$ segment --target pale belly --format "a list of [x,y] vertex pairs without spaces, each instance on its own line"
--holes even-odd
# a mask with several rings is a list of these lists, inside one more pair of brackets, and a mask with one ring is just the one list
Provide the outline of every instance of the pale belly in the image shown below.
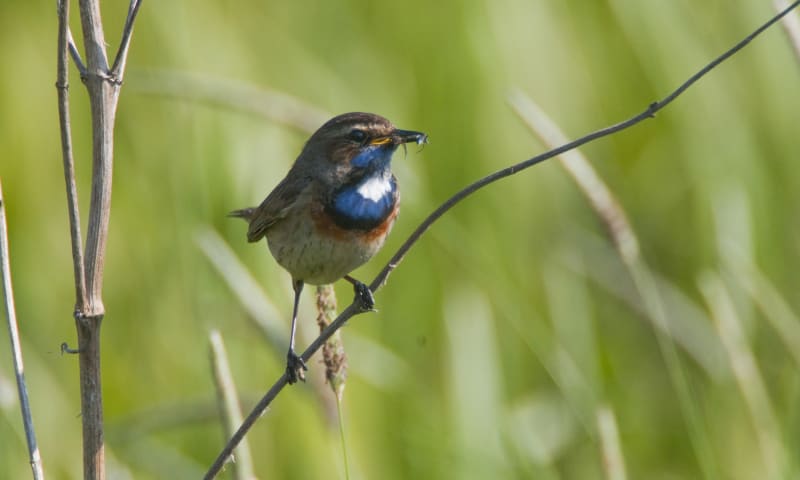
[[305,283],[316,285],[333,283],[368,261],[382,247],[396,216],[396,211],[381,229],[369,234],[357,231],[345,231],[332,226],[324,229],[328,234],[320,233],[319,220],[314,220],[311,214],[301,215],[285,219],[268,231],[267,238],[269,248],[276,261],[291,274],[294,280],[301,280]]

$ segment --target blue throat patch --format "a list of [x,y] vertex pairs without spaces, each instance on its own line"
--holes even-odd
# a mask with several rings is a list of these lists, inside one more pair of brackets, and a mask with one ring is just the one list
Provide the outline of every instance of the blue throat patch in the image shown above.
[[395,178],[389,173],[387,177],[383,172],[376,172],[365,176],[355,183],[346,185],[335,193],[329,206],[329,212],[332,216],[335,223],[341,227],[347,229],[369,230],[378,226],[385,221],[394,208],[397,198],[397,187]]
[[392,155],[396,149],[396,146],[387,147],[386,145],[369,145],[361,148],[360,152],[350,160],[350,164],[354,167],[359,168],[371,168],[374,170],[378,170],[383,168],[390,163]]

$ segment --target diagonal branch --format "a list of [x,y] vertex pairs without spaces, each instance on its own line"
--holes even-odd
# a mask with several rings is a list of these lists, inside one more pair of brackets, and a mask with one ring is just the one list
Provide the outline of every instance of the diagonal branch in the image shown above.
[[[66,33],[68,41],[68,46],[70,55],[75,63],[80,75],[81,79],[84,80],[87,76],[87,69],[79,52],[76,45],[67,21],[66,29]],[[59,10],[61,7],[62,1],[59,1]],[[60,9],[58,14],[60,15]],[[59,52],[62,50],[59,48]]]
[[124,27],[119,48],[110,72],[111,76],[121,82],[124,70],[135,20],[142,2],[139,0],[131,0],[128,13]]
[[[651,104],[642,112],[624,121],[596,131],[556,148],[498,171],[478,180],[459,191],[434,210],[416,229],[369,285],[371,290],[375,292],[380,289],[411,248],[430,227],[438,219],[462,200],[490,184],[592,141],[631,127],[646,119],[654,117],[656,113],[665,107],[714,68],[743,48],[755,38],[800,4],[798,0],[773,17],[731,48],[710,62],[663,99]],[[204,478],[208,480],[215,478],[230,457],[235,448],[273,400],[287,384],[287,378],[284,373],[275,383],[253,409],[210,467]],[[353,302],[309,345],[300,357],[306,362],[340,328],[351,318],[361,312]]]

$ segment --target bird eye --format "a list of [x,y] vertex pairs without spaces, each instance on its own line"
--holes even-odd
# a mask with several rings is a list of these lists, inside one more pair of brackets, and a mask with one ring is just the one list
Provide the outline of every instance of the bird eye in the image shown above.
[[348,138],[358,143],[363,143],[367,138],[367,134],[363,131],[358,129],[354,129],[349,132]]

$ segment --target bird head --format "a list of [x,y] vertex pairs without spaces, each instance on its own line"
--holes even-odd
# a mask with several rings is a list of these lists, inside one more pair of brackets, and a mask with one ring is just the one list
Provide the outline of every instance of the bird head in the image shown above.
[[398,146],[413,142],[420,144],[427,143],[427,135],[420,132],[398,129],[387,119],[371,113],[353,112],[336,116],[324,124],[311,136],[297,160],[296,167],[306,170],[318,180],[329,185],[343,184],[368,175],[385,173],[389,172],[391,158]]

